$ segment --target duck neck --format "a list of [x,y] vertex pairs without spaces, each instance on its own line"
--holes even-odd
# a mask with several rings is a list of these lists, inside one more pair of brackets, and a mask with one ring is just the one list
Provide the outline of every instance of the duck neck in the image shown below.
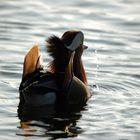
[[61,65],[56,63],[53,61],[49,64],[48,69],[48,71],[52,73],[64,73],[65,71],[65,67],[67,66],[65,66],[61,64]]
[[74,75],[78,78],[84,83],[87,85],[87,80],[85,71],[83,63],[81,57],[74,57],[74,61],[73,66]]

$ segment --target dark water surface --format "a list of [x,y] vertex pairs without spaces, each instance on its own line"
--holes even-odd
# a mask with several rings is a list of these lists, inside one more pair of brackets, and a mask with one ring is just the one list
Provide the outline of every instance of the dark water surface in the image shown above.
[[[0,98],[0,140],[43,140],[57,138],[71,139],[112,140],[139,140],[140,134],[140,44],[140,0],[82,0],[69,0],[71,1],[59,0],[26,0],[22,1],[16,0],[0,0],[0,87],[1,91]],[[22,74],[22,67],[24,56],[28,49],[35,43],[41,44],[41,49],[46,66],[48,58],[44,51],[44,40],[49,36],[53,34],[61,36],[63,32],[70,29],[79,29],[83,31],[85,35],[85,42],[90,48],[84,53],[83,58],[89,83],[93,91],[93,96],[89,101],[85,109],[78,113],[69,115],[65,114],[62,119],[61,117],[54,118],[53,122],[49,120],[45,122],[36,121],[26,122],[28,127],[21,129],[20,119],[17,116],[17,108],[19,100],[18,89]]]

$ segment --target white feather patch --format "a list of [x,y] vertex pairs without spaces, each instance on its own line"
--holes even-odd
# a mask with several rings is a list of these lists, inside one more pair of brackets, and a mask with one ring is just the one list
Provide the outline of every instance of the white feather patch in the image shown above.
[[73,51],[75,51],[81,44],[82,46],[83,40],[83,33],[81,32],[79,32],[75,37],[70,45],[66,47],[70,50]]

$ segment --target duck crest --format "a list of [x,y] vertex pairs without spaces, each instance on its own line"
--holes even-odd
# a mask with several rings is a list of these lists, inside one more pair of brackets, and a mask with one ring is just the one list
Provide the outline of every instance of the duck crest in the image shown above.
[[69,51],[61,40],[61,39],[55,36],[52,36],[46,40],[46,47],[47,51],[53,59],[50,63],[48,67],[50,69],[48,70],[54,73],[59,72],[64,72],[66,67],[68,64],[70,56]]

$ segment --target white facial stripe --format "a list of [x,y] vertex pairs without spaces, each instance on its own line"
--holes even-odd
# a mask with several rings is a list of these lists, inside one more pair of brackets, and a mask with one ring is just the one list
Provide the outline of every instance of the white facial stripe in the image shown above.
[[83,41],[83,36],[82,32],[79,32],[75,37],[70,45],[66,47],[72,51],[76,50],[82,43]]

